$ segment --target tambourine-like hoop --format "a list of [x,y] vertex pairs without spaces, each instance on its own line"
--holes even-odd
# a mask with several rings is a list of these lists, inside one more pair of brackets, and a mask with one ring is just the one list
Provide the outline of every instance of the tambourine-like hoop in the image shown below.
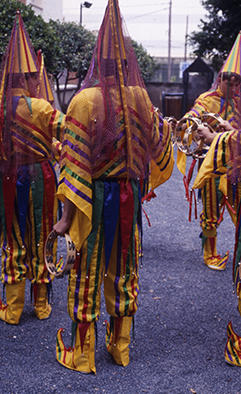
[[[176,132],[176,143],[179,150],[184,153],[188,156],[192,156],[197,159],[201,159],[205,157],[209,149],[209,145],[204,144],[203,138],[200,139],[198,135],[197,130],[200,125],[204,125],[204,126],[209,128],[210,132],[214,133],[214,129],[207,122],[210,118],[217,121],[215,127],[217,130],[222,119],[218,114],[210,113],[204,113],[199,117],[184,117],[177,123]],[[188,123],[191,124],[187,127]]]
[[[203,144],[202,140],[199,140],[198,136],[196,131],[199,125],[201,125],[201,121],[199,118],[195,117],[188,117],[184,116],[177,124],[176,131],[176,143],[179,150],[184,153],[188,156],[190,156],[197,152],[202,150],[203,148]],[[194,141],[194,150],[191,146]],[[187,127],[188,125],[189,123],[189,127]]]
[[223,120],[219,114],[215,113],[212,113],[206,112],[199,116],[200,120],[201,118],[202,123],[209,123],[209,120],[216,120],[216,122],[217,123],[213,124],[212,128],[209,126],[213,132],[218,130],[220,124]]
[[75,246],[70,237],[69,234],[65,233],[64,236],[66,243],[67,257],[65,262],[62,254],[55,265],[53,255],[54,241],[58,238],[54,230],[48,235],[45,245],[44,250],[44,256],[45,264],[49,272],[53,275],[57,277],[61,277],[69,273],[73,266],[75,262],[76,256],[76,250]]

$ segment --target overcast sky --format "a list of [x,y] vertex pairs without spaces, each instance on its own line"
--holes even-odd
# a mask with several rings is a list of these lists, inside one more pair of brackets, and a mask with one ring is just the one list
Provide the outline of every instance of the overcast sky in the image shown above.
[[[149,54],[153,56],[168,56],[168,42],[169,10],[170,0],[119,0],[120,9],[126,23],[129,34],[135,41],[142,44]],[[195,30],[199,30],[198,27],[201,18],[205,18],[206,11],[201,5],[200,0],[172,0],[171,46],[171,57],[184,56],[185,48],[185,42],[186,28],[189,34]],[[90,9],[82,7],[82,23],[88,30],[98,30],[101,24],[108,0],[89,0],[92,5]],[[63,15],[66,21],[73,21],[79,23],[80,17],[80,4],[85,1],[73,0],[63,0]],[[187,47],[187,56],[193,48]]]

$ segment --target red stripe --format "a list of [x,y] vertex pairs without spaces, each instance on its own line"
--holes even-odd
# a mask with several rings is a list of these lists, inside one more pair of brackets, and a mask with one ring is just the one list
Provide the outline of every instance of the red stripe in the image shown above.
[[52,130],[53,126],[52,128],[55,119],[56,113],[58,111],[54,110],[52,113],[49,124],[49,130],[52,135]]
[[[45,140],[49,142],[51,145],[52,141],[52,137],[47,134],[42,130],[37,127],[37,126],[32,124],[25,119],[24,119],[17,114],[15,115],[15,119],[22,123],[24,125],[30,128],[35,131],[36,131],[41,135],[43,136]],[[19,130],[18,131],[19,133]]]
[[74,118],[70,117],[71,116],[66,116],[66,122],[69,122],[73,124],[83,131],[86,132],[87,132],[87,128],[81,123]]
[[111,153],[109,161],[105,160],[97,167],[93,167],[93,173],[97,173],[98,172],[102,169],[107,165],[111,165],[110,161],[113,161],[115,158],[117,163],[118,159],[118,155],[119,155],[123,156],[122,151],[125,147],[125,142],[123,142],[117,150]]
[[78,160],[73,158],[71,155],[66,152],[65,151],[61,158],[61,161],[66,158],[68,161],[74,164],[80,168],[82,169],[89,174],[91,174],[91,169],[82,163]]
[[14,204],[15,196],[16,184],[16,180],[13,175],[10,179],[5,178],[2,185],[3,191],[4,204],[5,212],[6,227],[8,242],[8,247],[10,248],[9,253],[9,265],[11,273],[12,280],[14,283],[15,279],[15,274],[13,264],[13,247],[12,230],[13,222]]
[[85,282],[84,299],[84,304],[82,314],[82,321],[83,323],[87,323],[87,318],[86,313],[88,306],[88,298],[89,288],[90,266],[89,268],[88,275],[86,277]]
[[134,200],[132,188],[130,181],[127,184],[125,179],[121,179],[120,182],[120,222],[122,251],[123,259],[123,273],[125,276],[125,271],[127,255],[129,247],[130,239],[132,231],[134,211]]

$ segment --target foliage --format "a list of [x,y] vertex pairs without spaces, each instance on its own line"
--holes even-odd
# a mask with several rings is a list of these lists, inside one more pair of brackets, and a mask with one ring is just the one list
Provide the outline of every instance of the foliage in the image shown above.
[[226,59],[231,49],[240,30],[241,8],[241,4],[240,0],[202,0],[202,4],[208,12],[206,16],[207,20],[201,20],[201,23],[198,27],[202,30],[198,32],[192,32],[189,38],[189,42],[194,48],[193,53],[197,56],[202,56],[206,58],[211,59],[213,68],[218,72]]
[[[61,42],[62,56],[58,60],[56,66],[56,70],[53,74],[56,82],[58,99],[62,109],[65,112],[72,97],[70,97],[66,102],[66,91],[67,85],[73,80],[79,79],[74,94],[80,87],[80,85],[84,78],[88,70],[91,61],[92,55],[96,40],[95,36],[89,31],[85,29],[80,25],[73,23],[58,22],[50,21],[50,23],[55,29],[57,35]],[[60,84],[61,78],[65,87],[65,88],[62,94],[60,94]]]
[[149,55],[148,55],[147,51],[143,48],[142,44],[138,44],[136,41],[132,40],[132,43],[138,63],[144,82],[146,82],[150,80],[160,66],[156,64],[154,59]]

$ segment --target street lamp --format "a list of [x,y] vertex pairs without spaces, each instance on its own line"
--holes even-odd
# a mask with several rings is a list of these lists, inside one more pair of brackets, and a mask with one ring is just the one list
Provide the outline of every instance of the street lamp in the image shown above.
[[85,1],[84,3],[80,3],[80,25],[82,25],[82,9],[83,7],[88,8],[90,8],[92,5],[93,4]]

